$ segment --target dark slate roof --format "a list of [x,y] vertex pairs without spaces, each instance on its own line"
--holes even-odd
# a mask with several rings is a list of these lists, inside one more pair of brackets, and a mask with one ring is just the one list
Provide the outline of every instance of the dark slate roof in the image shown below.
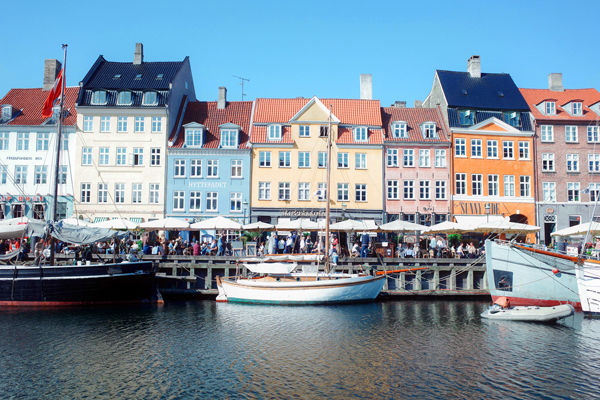
[[[472,78],[468,72],[463,72],[436,70],[437,74],[449,107],[459,107],[492,110],[519,111],[528,111],[529,108],[521,93],[509,74],[500,74],[482,73],[480,78]],[[498,92],[501,92],[503,96],[500,96]],[[462,93],[466,90],[466,94]]]
[[[502,121],[504,121],[503,113],[495,111],[476,111],[475,113],[474,124],[476,124],[486,120],[492,117],[494,117]],[[452,128],[467,128],[472,125],[461,125],[458,110],[449,108],[448,111],[448,116],[449,126]],[[522,131],[532,131],[530,116],[530,112],[521,112],[520,117],[521,126],[514,127]]]
[[[108,107],[164,107],[168,102],[170,91],[157,91],[157,105],[143,105],[143,91],[132,91],[132,103],[127,105],[117,105],[118,93],[120,92],[116,90],[107,90],[106,104],[101,106]],[[91,105],[93,90],[87,89],[81,91],[79,106],[87,106]]]

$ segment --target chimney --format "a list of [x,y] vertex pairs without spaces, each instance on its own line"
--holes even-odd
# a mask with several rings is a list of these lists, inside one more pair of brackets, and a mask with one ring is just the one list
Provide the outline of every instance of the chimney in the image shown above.
[[474,78],[480,78],[481,76],[481,65],[480,56],[476,55],[474,55],[469,58],[467,70],[471,77]]
[[143,62],[143,44],[141,43],[136,43],[134,57],[133,65],[141,65]]
[[62,67],[61,63],[55,59],[45,59],[44,75],[43,90],[48,91],[52,89],[54,85],[56,79]]
[[554,91],[560,92],[564,92],[564,88],[562,82],[562,73],[549,73],[548,78],[549,90]]
[[393,107],[400,108],[406,108],[406,101],[395,101],[394,105],[393,106]]
[[372,100],[372,75],[370,74],[361,74],[360,77],[360,99],[371,100]]
[[226,99],[227,90],[226,87],[219,87],[219,92],[217,104],[217,109],[225,109],[227,100]]
[[414,103],[414,108],[422,108],[422,101],[420,100],[415,100]]

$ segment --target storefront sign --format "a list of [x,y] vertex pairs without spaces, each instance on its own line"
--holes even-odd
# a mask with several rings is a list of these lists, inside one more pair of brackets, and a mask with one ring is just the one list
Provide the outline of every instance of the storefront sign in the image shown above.
[[495,215],[500,214],[499,207],[498,203],[492,203],[470,202],[463,202],[461,201],[454,204],[454,208],[460,208],[461,214],[482,215],[486,215],[485,204],[490,204],[489,215]]
[[5,202],[9,202],[12,200],[14,200],[18,202],[43,202],[45,197],[41,196],[16,196],[4,195],[0,195],[0,201]]
[[306,211],[294,210],[296,211],[290,210],[284,210],[280,213],[282,217],[324,217],[325,215],[325,211]]
[[225,188],[227,184],[226,182],[190,182],[189,185],[190,188]]

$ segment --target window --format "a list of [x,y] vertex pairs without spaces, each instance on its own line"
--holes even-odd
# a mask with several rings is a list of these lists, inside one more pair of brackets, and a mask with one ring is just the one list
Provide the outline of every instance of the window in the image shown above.
[[419,152],[419,166],[422,167],[430,167],[430,150],[428,149],[420,149]]
[[35,183],[36,185],[45,184],[47,183],[47,171],[48,167],[46,166],[35,166]]
[[175,159],[174,162],[174,177],[177,178],[185,178],[186,176],[186,170],[185,172],[186,166],[186,160],[184,159]]
[[149,203],[152,204],[158,204],[160,199],[159,195],[160,191],[160,184],[150,184],[149,187]]
[[124,203],[125,201],[125,184],[123,183],[116,183],[115,186],[115,203]]
[[122,148],[122,147],[116,149],[116,164],[119,165],[126,165],[127,161],[127,157],[126,148]]
[[152,117],[152,131],[153,133],[162,131],[162,117]]
[[460,157],[466,157],[466,139],[464,138],[456,138],[455,141],[455,156]]
[[106,95],[106,91],[94,91],[92,94],[92,100],[91,104],[95,105],[99,105],[106,104],[106,100],[107,96]]
[[530,151],[529,142],[523,142],[519,141],[518,143],[519,149],[519,159],[530,159]]
[[310,152],[299,152],[298,155],[298,167],[301,168],[310,168]]
[[207,192],[206,195],[206,211],[209,212],[214,212],[218,211],[218,192]]
[[567,201],[570,202],[579,202],[580,200],[580,183],[578,182],[568,182],[567,185]]
[[438,180],[439,181],[435,181],[435,191],[436,189],[435,195],[435,199],[438,200],[443,200],[447,198],[446,195],[446,181],[442,181]]
[[174,191],[173,194],[173,210],[183,211],[185,206],[184,207],[185,201],[185,192],[183,191]]
[[395,200],[399,199],[399,181],[397,180],[387,180],[387,198],[391,200]]
[[504,122],[514,127],[516,127],[520,126],[520,114],[517,112],[506,112],[503,114],[504,120]]
[[447,166],[446,150],[435,150],[435,167],[438,168],[446,168]]
[[[7,166],[4,165],[0,165],[0,184],[6,184],[7,182]],[[1,208],[0,210],[1,212]]]
[[190,211],[201,211],[201,192],[197,191],[190,191],[190,195],[189,208]]
[[422,124],[422,129],[423,135],[425,139],[433,139],[437,138],[436,129],[436,124],[431,122],[427,123]]
[[475,112],[471,110],[460,110],[459,112],[459,116],[460,122],[459,120],[460,125],[464,125],[466,126],[475,124],[474,123],[474,118]]
[[135,122],[134,126],[135,132],[144,132],[145,128],[145,118],[143,117],[135,117]]
[[221,147],[224,148],[237,148],[238,144],[238,130],[236,129],[223,129],[225,130],[221,130]]
[[582,103],[580,102],[573,102],[573,115],[579,116],[582,115]]
[[202,176],[202,160],[200,159],[194,159],[190,160],[190,177],[195,178],[201,178]]
[[319,137],[323,137],[323,138],[328,136],[329,128],[328,126],[320,126],[319,135]]
[[117,104],[120,105],[130,105],[132,96],[130,91],[123,91],[118,93]]
[[259,192],[258,196],[259,200],[271,200],[271,183],[269,182],[259,182]]
[[579,159],[578,154],[567,154],[566,157],[567,167],[567,171],[570,172],[578,172],[579,170]]
[[148,91],[150,92],[145,92],[143,96],[143,100],[142,104],[145,105],[157,105],[158,101],[157,102],[158,99],[157,92],[153,91]]
[[523,197],[530,197],[531,195],[531,177],[529,176],[520,176],[520,196]]
[[511,175],[504,175],[504,196],[509,197],[514,197],[515,195],[515,177]]
[[133,165],[138,166],[144,165],[143,164],[143,148],[134,148],[133,161]]
[[554,141],[554,137],[553,126],[549,125],[542,125],[541,128],[541,141],[544,142],[550,142]]
[[471,139],[471,157],[481,158],[482,156],[482,140],[480,139]]
[[69,141],[68,134],[65,133],[62,137],[61,140],[61,150],[66,151],[68,151],[69,147]]
[[543,182],[542,186],[543,192],[543,201],[546,202],[556,202],[556,183],[554,182]]
[[80,193],[81,191],[81,202],[84,203],[90,203],[91,201],[91,183],[82,183]]
[[161,164],[161,149],[159,148],[151,148],[151,166],[160,166]]
[[202,145],[203,134],[203,130],[201,129],[186,129],[185,132],[185,146],[190,147],[201,147]]
[[431,199],[430,194],[430,181],[428,180],[422,180],[420,181],[419,182],[419,198],[423,200]]
[[600,194],[600,183],[590,183],[589,186],[590,197],[590,201],[594,202],[598,201]]
[[414,167],[414,149],[404,149],[403,152],[403,166],[406,167]]
[[503,158],[506,159],[514,159],[514,142],[510,141],[503,141]]
[[487,140],[487,157],[490,158],[498,158],[498,141],[496,140]]
[[600,142],[600,139],[598,126],[588,126],[587,129],[588,142]]
[[106,183],[99,183],[98,186],[98,203],[107,203],[108,201],[108,184]]
[[456,184],[456,194],[459,195],[466,195],[466,187],[467,183],[466,178],[466,173],[457,173],[455,174]]
[[93,117],[91,116],[84,116],[84,126],[83,128],[84,132],[92,132],[93,130]]
[[66,184],[67,182],[67,166],[65,165],[61,165],[60,167],[59,165],[58,183],[61,184]]
[[404,188],[403,198],[407,200],[411,200],[414,199],[414,181],[410,180],[405,180],[403,183],[403,190]]
[[475,196],[482,196],[483,194],[483,175],[481,174],[472,174],[471,176],[472,188],[472,195]]
[[368,141],[368,131],[366,127],[358,127],[354,128],[354,140],[357,141],[364,142]]
[[279,195],[278,199],[282,201],[289,201],[291,197],[291,186],[289,182],[280,182],[279,185]]
[[271,152],[269,151],[260,151],[259,154],[259,167],[271,167]]
[[487,176],[488,182],[488,196],[499,196],[499,175],[492,174]]
[[127,132],[127,117],[118,117],[118,132]]
[[542,171],[547,172],[551,172],[555,171],[554,162],[554,154],[552,153],[543,153],[542,156]]
[[9,148],[9,133],[7,132],[0,132],[0,150],[8,150]]
[[103,166],[109,165],[109,148],[100,148],[99,151],[99,165],[105,165]]
[[137,203],[142,203],[142,183],[133,183],[132,186],[132,203],[136,204]]
[[231,160],[231,178],[242,178],[242,160]]
[[92,148],[90,147],[83,147],[82,150],[82,165],[92,165]]
[[326,183],[320,182],[319,184],[318,182],[317,198],[318,201],[325,201],[329,198],[328,195],[327,191],[327,187]]
[[300,125],[299,128],[299,137],[310,137],[310,126],[306,125]]
[[365,184],[356,184],[355,187],[355,201],[358,202],[366,202],[367,200],[367,185]]
[[398,149],[387,149],[387,166],[390,167],[398,167]]
[[10,105],[3,105],[2,107],[1,120],[5,122],[6,121],[10,120],[12,117],[12,106]]
[[230,211],[233,212],[242,212],[242,193],[240,192],[232,192],[230,195]]
[[355,156],[355,169],[367,169],[367,154],[365,153],[356,153]]
[[17,150],[19,151],[23,150],[24,151],[28,151],[29,149],[29,133],[17,133]]
[[575,143],[579,140],[578,139],[577,126],[566,126],[565,128],[565,132],[566,142]]
[[589,172],[600,172],[600,154],[592,154],[588,155],[588,160]]
[[407,123],[405,122],[394,122],[392,125],[392,134],[394,138],[408,138],[407,129]]
[[349,168],[349,153],[338,153],[338,168]]
[[217,160],[207,160],[207,178],[218,178],[218,167],[219,161]]
[[327,152],[318,152],[318,168],[326,168],[327,166]]
[[269,125],[267,129],[268,135],[268,140],[281,140],[282,138],[282,129],[281,125]]
[[101,132],[109,132],[110,130],[110,117],[108,116],[104,116],[102,117],[101,118]]
[[546,115],[555,115],[556,113],[556,107],[555,102],[547,101],[546,102]]
[[48,150],[49,142],[49,133],[38,133],[37,135],[37,139],[36,150],[39,151],[46,151]]
[[338,183],[337,188],[337,200],[340,201],[348,201],[349,199],[349,184],[347,183]]
[[298,188],[298,200],[301,201],[310,201],[310,183],[304,183],[300,182]]

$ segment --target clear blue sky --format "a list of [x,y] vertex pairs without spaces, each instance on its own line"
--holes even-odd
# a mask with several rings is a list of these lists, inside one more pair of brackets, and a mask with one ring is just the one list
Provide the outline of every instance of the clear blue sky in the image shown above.
[[410,107],[416,99],[423,100],[430,91],[435,69],[466,71],[467,59],[474,54],[481,55],[483,72],[509,72],[519,87],[546,88],[548,73],[562,71],[564,86],[568,88],[600,87],[600,54],[598,50],[600,2],[516,1],[495,2],[455,1],[281,1],[148,1],[106,0],[98,2],[69,0],[60,2],[36,1],[3,2],[1,22],[5,38],[0,57],[0,98],[12,88],[42,87],[45,58],[62,59],[61,43],[69,43],[67,85],[76,86],[100,54],[110,61],[132,61],[136,42],[143,42],[145,61],[178,61],[190,56],[197,97],[201,100],[216,100],[219,86],[228,87],[228,100],[241,100],[241,89],[235,75],[250,79],[245,88],[247,101],[260,97],[320,97],[359,98],[359,74],[373,74],[373,97],[387,107],[396,100],[406,100]]

